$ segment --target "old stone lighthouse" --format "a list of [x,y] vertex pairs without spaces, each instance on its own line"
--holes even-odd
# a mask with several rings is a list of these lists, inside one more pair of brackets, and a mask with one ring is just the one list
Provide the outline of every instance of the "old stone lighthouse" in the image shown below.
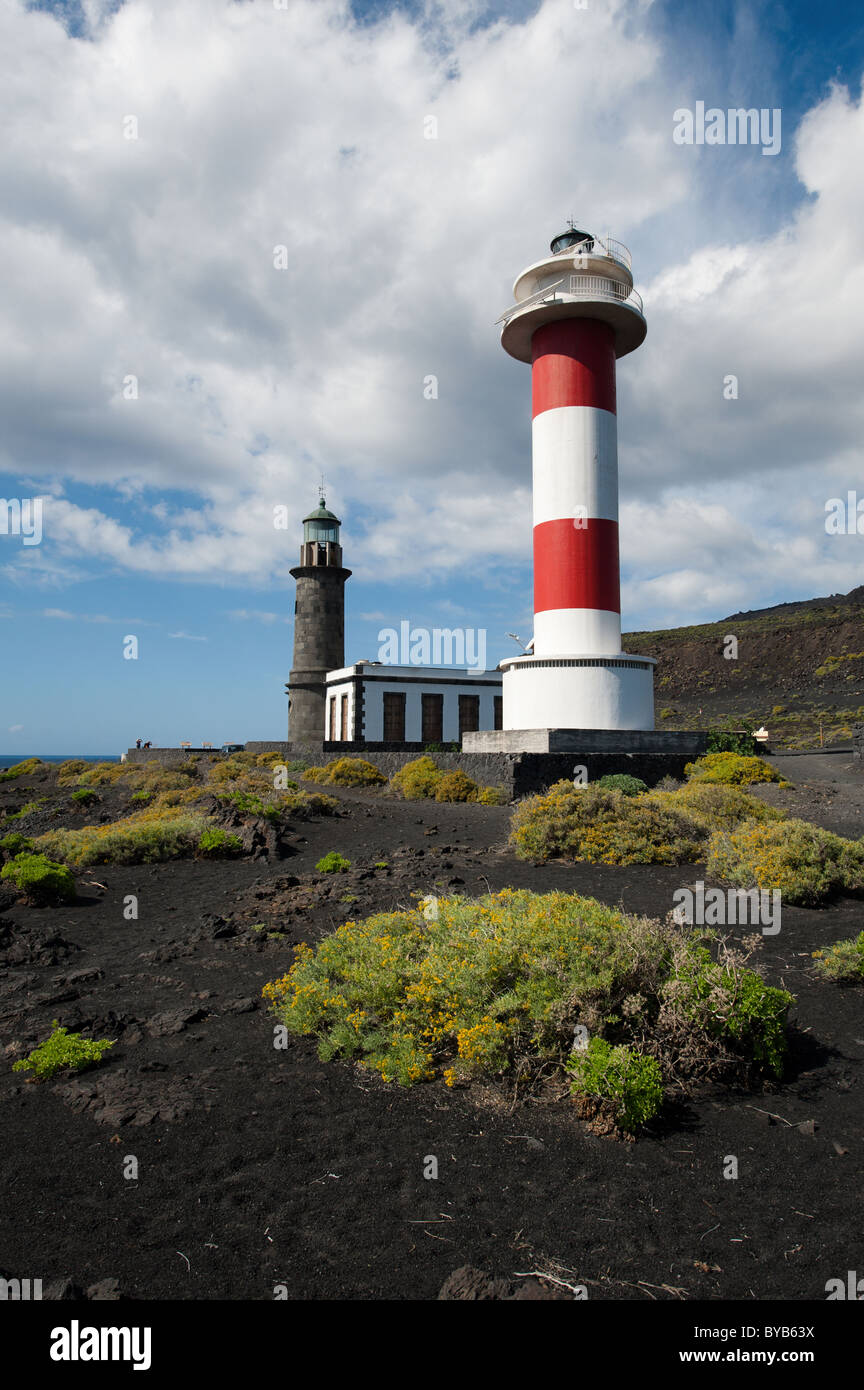
[[293,742],[320,742],[325,734],[327,672],[344,667],[344,586],[352,571],[343,567],[339,519],[327,509],[323,494],[317,509],[304,518],[300,563],[289,572],[296,580],[293,662],[287,687],[289,696],[288,737]]

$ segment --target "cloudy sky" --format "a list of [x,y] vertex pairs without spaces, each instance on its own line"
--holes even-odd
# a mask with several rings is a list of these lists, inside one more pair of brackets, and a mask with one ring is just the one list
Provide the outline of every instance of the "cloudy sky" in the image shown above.
[[[0,315],[0,495],[43,500],[42,542],[0,534],[0,752],[118,752],[139,736],[158,744],[284,737],[299,524],[325,479],[327,502],[341,516],[347,565],[348,660],[376,656],[380,628],[400,624],[486,628],[490,664],[516,651],[507,631],[531,635],[530,371],[501,351],[495,321],[510,302],[514,277],[568,221],[628,244],[649,327],[645,345],[618,369],[623,625],[628,630],[713,620],[739,610],[851,589],[864,581],[863,536],[825,534],[825,501],[855,489],[864,499],[863,25],[858,4],[656,0],[355,0],[0,0],[0,251],[5,273]],[[780,111],[781,146],[677,144],[674,112],[699,104]],[[123,637],[138,636],[139,660],[123,660]],[[289,530],[273,527],[276,506],[288,507]]]

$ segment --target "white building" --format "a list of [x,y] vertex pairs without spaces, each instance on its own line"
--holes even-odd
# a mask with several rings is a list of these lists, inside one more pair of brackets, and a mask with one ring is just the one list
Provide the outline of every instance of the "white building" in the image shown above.
[[499,671],[479,672],[457,668],[390,665],[375,661],[364,661],[326,674],[326,740],[331,742],[446,743],[459,741],[465,732],[502,729],[502,676]]

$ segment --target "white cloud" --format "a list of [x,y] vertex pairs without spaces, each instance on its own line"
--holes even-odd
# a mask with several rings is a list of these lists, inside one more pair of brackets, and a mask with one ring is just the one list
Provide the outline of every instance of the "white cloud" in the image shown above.
[[199,642],[205,642],[210,640],[205,636],[192,635],[182,631],[171,633],[168,634],[169,638]]
[[[501,585],[501,570],[530,558],[530,372],[502,354],[493,325],[518,270],[541,253],[567,213],[631,242],[646,298],[648,341],[619,367],[623,558],[630,611],[689,614],[697,604],[733,607],[786,584],[801,593],[852,587],[861,578],[853,547],[827,547],[820,515],[825,498],[860,479],[860,325],[864,311],[864,271],[858,249],[864,199],[864,110],[838,86],[783,141],[809,199],[773,235],[707,242],[684,254],[696,215],[710,223],[711,166],[671,142],[671,114],[682,71],[648,27],[648,5],[619,0],[581,10],[550,0],[524,21],[471,27],[483,7],[457,0],[427,5],[423,23],[396,12],[380,25],[354,26],[344,0],[296,0],[287,8],[195,0],[172,6],[129,0],[112,16],[109,0],[85,0],[90,41],[70,40],[57,20],[13,2],[0,6],[5,217],[0,229],[6,288],[0,312],[0,466],[37,481],[44,498],[45,545],[14,554],[2,571],[17,586],[63,587],[107,565],[113,572],[229,583],[283,579],[323,470],[330,502],[345,519],[345,560],[358,574],[393,580],[468,576]],[[104,490],[91,507],[69,500],[62,479],[119,490],[126,520],[112,516]],[[293,530],[273,529],[274,504],[288,504]],[[253,622],[285,621],[262,610],[235,610]],[[739,377],[738,400],[722,399],[727,374]],[[423,377],[438,377],[438,400],[423,399]],[[274,246],[288,247],[287,270],[273,269]],[[424,117],[437,117],[438,139],[423,139]],[[137,118],[138,139],[124,139],[123,119]],[[128,377],[137,377],[137,400],[123,397]]]

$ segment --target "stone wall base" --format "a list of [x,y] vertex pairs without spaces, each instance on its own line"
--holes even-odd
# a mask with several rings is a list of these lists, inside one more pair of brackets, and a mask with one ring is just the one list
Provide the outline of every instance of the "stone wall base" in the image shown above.
[[[430,754],[438,766],[447,771],[461,769],[479,784],[502,786],[512,799],[544,790],[560,779],[572,780],[577,767],[584,767],[589,782],[611,773],[628,773],[653,786],[666,776],[683,779],[685,764],[699,754],[687,752],[593,752],[581,750],[577,753],[446,752]],[[278,749],[287,762],[297,758],[319,765],[339,756],[365,756],[389,777],[407,763],[424,754],[422,746],[367,744],[337,744],[299,745],[277,740],[249,742],[245,746],[247,752],[260,753]],[[143,763],[154,760],[163,766],[177,766],[193,754],[206,762],[223,756],[212,750],[188,749],[129,749],[126,762]]]

